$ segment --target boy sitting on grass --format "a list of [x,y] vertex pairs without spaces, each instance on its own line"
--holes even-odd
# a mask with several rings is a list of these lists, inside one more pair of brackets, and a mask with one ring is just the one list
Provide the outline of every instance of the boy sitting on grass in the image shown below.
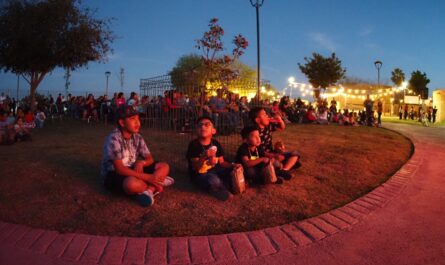
[[147,207],[154,203],[154,195],[162,191],[164,186],[172,185],[175,181],[170,177],[168,177],[169,169],[169,164],[162,162],[155,162],[143,138],[139,133],[140,123],[138,112],[131,106],[122,106],[118,109],[117,116],[118,127],[106,138],[103,150],[103,158],[101,168],[101,174],[104,178],[104,184],[106,188],[114,192],[132,195],[137,199],[141,206]]
[[[284,178],[286,180],[290,180],[293,176],[288,172],[292,169],[297,168],[301,166],[300,161],[300,156],[294,152],[274,153],[272,143],[272,132],[276,130],[282,130],[285,128],[285,124],[279,115],[274,116],[274,118],[270,119],[267,114],[263,107],[256,107],[250,110],[249,115],[254,124],[258,125],[261,142],[261,146],[265,152],[265,156],[269,158],[273,158],[278,161],[282,163],[282,168],[278,168],[276,171],[277,176]],[[271,119],[273,122],[271,124]]]
[[[247,126],[241,131],[241,135],[243,139],[244,143],[239,147],[236,156],[236,162],[242,164],[244,168],[244,175],[246,179],[249,184],[266,184],[265,167],[267,165],[274,162],[274,158],[269,158],[265,156],[265,152],[261,145],[261,141],[258,126]],[[282,184],[283,182],[282,178],[279,177],[275,183],[278,184]]]
[[211,138],[217,133],[212,119],[208,117],[200,117],[197,121],[197,131],[198,137],[190,142],[187,151],[186,156],[188,163],[190,176],[192,181],[201,188],[207,191],[219,200],[224,201],[230,199],[233,195],[229,192],[228,188],[231,178],[231,173],[234,167],[241,167],[241,165],[227,162],[224,158],[224,151],[220,143],[216,140]]

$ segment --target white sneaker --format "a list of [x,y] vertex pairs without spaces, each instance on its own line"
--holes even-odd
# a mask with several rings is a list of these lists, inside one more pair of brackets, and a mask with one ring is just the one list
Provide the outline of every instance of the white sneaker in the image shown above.
[[175,182],[175,181],[172,177],[168,176],[167,176],[163,182],[162,184],[165,188],[166,187],[173,185]]
[[143,192],[136,195],[136,198],[138,202],[141,206],[146,207],[150,206],[154,204],[154,196],[152,191],[151,190],[147,190]]

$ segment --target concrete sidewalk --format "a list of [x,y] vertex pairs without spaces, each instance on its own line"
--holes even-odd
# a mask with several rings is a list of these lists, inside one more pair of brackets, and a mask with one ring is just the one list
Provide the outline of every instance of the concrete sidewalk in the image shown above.
[[445,174],[441,171],[445,155],[445,128],[428,128],[399,124],[389,124],[385,127],[399,131],[413,140],[415,147],[414,156],[389,181],[363,197],[344,206],[314,218],[277,227],[257,231],[214,236],[167,238],[141,238],[105,237],[75,234],[64,234],[0,222],[0,264],[163,264],[444,264],[445,250]]

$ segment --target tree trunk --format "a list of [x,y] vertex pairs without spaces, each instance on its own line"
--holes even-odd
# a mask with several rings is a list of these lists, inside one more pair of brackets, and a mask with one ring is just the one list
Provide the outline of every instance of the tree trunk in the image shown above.
[[318,100],[320,96],[320,89],[315,89],[313,90],[314,94],[314,98]]
[[32,112],[35,112],[36,108],[36,103],[35,105],[36,99],[35,97],[36,91],[38,84],[37,84],[34,82],[33,81],[30,85],[30,90],[31,104],[30,102],[31,106],[30,107]]
[[30,90],[31,104],[30,108],[32,112],[35,112],[37,106],[36,104],[36,100],[35,96],[38,85],[39,85],[47,73],[47,71],[43,71],[45,72],[41,72],[40,74],[36,72],[31,72],[30,75],[30,80],[28,81],[30,85]]

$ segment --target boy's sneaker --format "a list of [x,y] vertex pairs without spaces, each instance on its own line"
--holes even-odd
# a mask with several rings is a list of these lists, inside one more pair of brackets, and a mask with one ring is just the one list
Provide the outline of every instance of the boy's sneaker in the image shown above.
[[218,189],[214,189],[210,190],[211,195],[218,199],[218,200],[225,201],[226,201],[232,197],[234,196],[226,189],[224,188],[220,188]]
[[165,188],[166,187],[173,185],[175,182],[175,181],[172,177],[168,176],[167,176],[163,182],[162,184]]
[[277,170],[276,172],[277,176],[279,176],[285,179],[286,180],[290,180],[292,177],[291,173],[287,170]]
[[284,182],[283,178],[278,176],[277,177],[277,181],[273,183],[276,184],[283,184]]
[[136,195],[136,199],[141,206],[146,207],[150,206],[154,204],[154,196],[152,191],[151,190],[147,190],[143,192]]

